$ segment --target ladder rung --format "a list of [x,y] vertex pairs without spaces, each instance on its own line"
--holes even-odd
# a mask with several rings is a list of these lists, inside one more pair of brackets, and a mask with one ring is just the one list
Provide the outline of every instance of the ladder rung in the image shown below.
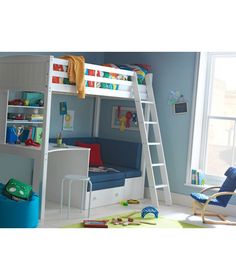
[[152,101],[145,100],[141,100],[141,103],[146,104],[154,104],[154,102]]
[[149,142],[148,144],[149,146],[154,145],[160,145],[162,143],[158,142]]
[[158,124],[158,122],[154,121],[144,121],[144,124]]
[[155,189],[159,189],[164,188],[169,186],[165,184],[159,184],[161,185],[157,185],[156,184]]
[[153,167],[164,166],[166,164],[162,163],[156,163],[152,164]]

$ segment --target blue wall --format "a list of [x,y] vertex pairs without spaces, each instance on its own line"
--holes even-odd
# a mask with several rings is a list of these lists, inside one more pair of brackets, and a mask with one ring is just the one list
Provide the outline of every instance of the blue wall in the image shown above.
[[[177,193],[188,194],[193,190],[189,188],[184,187],[186,172],[188,145],[189,134],[191,115],[191,106],[193,90],[194,69],[196,53],[184,52],[172,53],[167,52],[157,53],[146,52],[138,53],[105,53],[105,63],[144,63],[150,65],[153,73],[153,84],[159,119],[168,172],[171,191]],[[183,115],[173,115],[172,111],[172,107],[168,105],[168,98],[171,90],[179,90],[188,102],[189,108],[189,112]],[[110,135],[111,138],[122,137],[126,135],[122,135],[117,136],[119,133],[111,129],[105,128],[107,129],[101,129],[101,136]],[[102,123],[106,122],[109,115],[107,110],[112,107],[112,101],[106,101],[106,109],[104,113],[102,110]],[[134,141],[137,139],[137,134],[132,133]],[[132,140],[131,134],[128,139]]]

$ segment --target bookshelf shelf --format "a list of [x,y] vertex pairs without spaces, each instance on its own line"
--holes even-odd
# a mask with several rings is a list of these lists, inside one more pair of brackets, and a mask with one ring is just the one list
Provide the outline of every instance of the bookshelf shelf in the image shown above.
[[43,124],[43,121],[35,121],[21,120],[8,120],[7,123],[9,124],[13,123],[11,124]]
[[44,108],[45,107],[33,106],[27,106],[13,105],[8,105],[8,108],[17,108],[32,109],[39,109],[43,110]]

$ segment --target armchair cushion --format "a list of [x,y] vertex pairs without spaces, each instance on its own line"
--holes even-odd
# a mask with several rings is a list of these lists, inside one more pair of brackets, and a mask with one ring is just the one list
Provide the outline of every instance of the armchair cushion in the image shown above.
[[[219,191],[220,192],[234,192],[236,188],[236,168],[230,167],[226,170],[226,171],[224,175],[227,177],[225,181],[223,183]],[[231,197],[231,195],[222,195],[217,198],[224,207],[227,206],[228,203]]]
[[[197,193],[193,192],[192,194],[191,192],[191,197],[197,201],[201,203],[205,203],[209,198],[209,196],[202,193]],[[215,205],[224,207],[224,206],[217,198],[213,198],[209,203],[211,205]]]

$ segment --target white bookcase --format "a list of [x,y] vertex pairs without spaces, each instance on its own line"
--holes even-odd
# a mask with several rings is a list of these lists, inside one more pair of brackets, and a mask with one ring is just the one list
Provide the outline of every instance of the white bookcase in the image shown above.
[[[57,188],[60,185],[61,177],[55,175],[59,168],[61,170],[60,175],[67,174],[75,167],[74,171],[86,176],[88,175],[89,149],[76,147],[72,147],[62,150],[49,145],[50,116],[51,112],[52,86],[53,66],[54,58],[51,56],[34,56],[22,56],[0,57],[0,152],[10,154],[26,157],[30,158],[34,160],[33,167],[33,175],[32,182],[33,190],[40,194],[40,218],[42,223],[45,218],[45,211],[47,186]],[[28,146],[24,144],[10,144],[6,143],[7,125],[17,125],[21,124],[28,125],[35,125],[43,127],[42,143],[40,147]],[[12,92],[18,93],[26,91],[28,92],[43,93],[44,107],[37,107],[7,105]],[[20,111],[29,112],[36,109],[43,114],[43,121],[39,122],[22,120],[8,120],[8,112],[13,110],[14,112]],[[76,158],[76,162],[70,162],[72,155]],[[14,169],[12,175],[14,178]],[[49,188],[48,192],[52,191]],[[56,158],[55,163],[53,160]],[[48,172],[48,166],[50,169]],[[69,161],[70,165],[67,164]]]
[[[41,200],[40,215],[43,221],[45,214],[47,171],[49,139],[50,116],[51,108],[51,88],[52,78],[53,58],[50,56],[9,56],[9,57],[0,57],[0,152],[17,155],[30,158],[34,160],[32,184],[35,191],[40,193]],[[18,125],[20,124],[27,125],[33,125],[42,126],[43,130],[42,144],[41,147],[27,146],[24,144],[10,144],[6,143],[7,125]],[[36,108],[23,106],[8,105],[9,98],[13,92],[18,93],[24,91],[42,93],[44,101],[44,108]],[[8,120],[8,111],[22,111],[29,112],[35,109],[38,109],[44,116],[42,122],[37,122],[22,120]],[[14,171],[12,175],[14,177]]]

